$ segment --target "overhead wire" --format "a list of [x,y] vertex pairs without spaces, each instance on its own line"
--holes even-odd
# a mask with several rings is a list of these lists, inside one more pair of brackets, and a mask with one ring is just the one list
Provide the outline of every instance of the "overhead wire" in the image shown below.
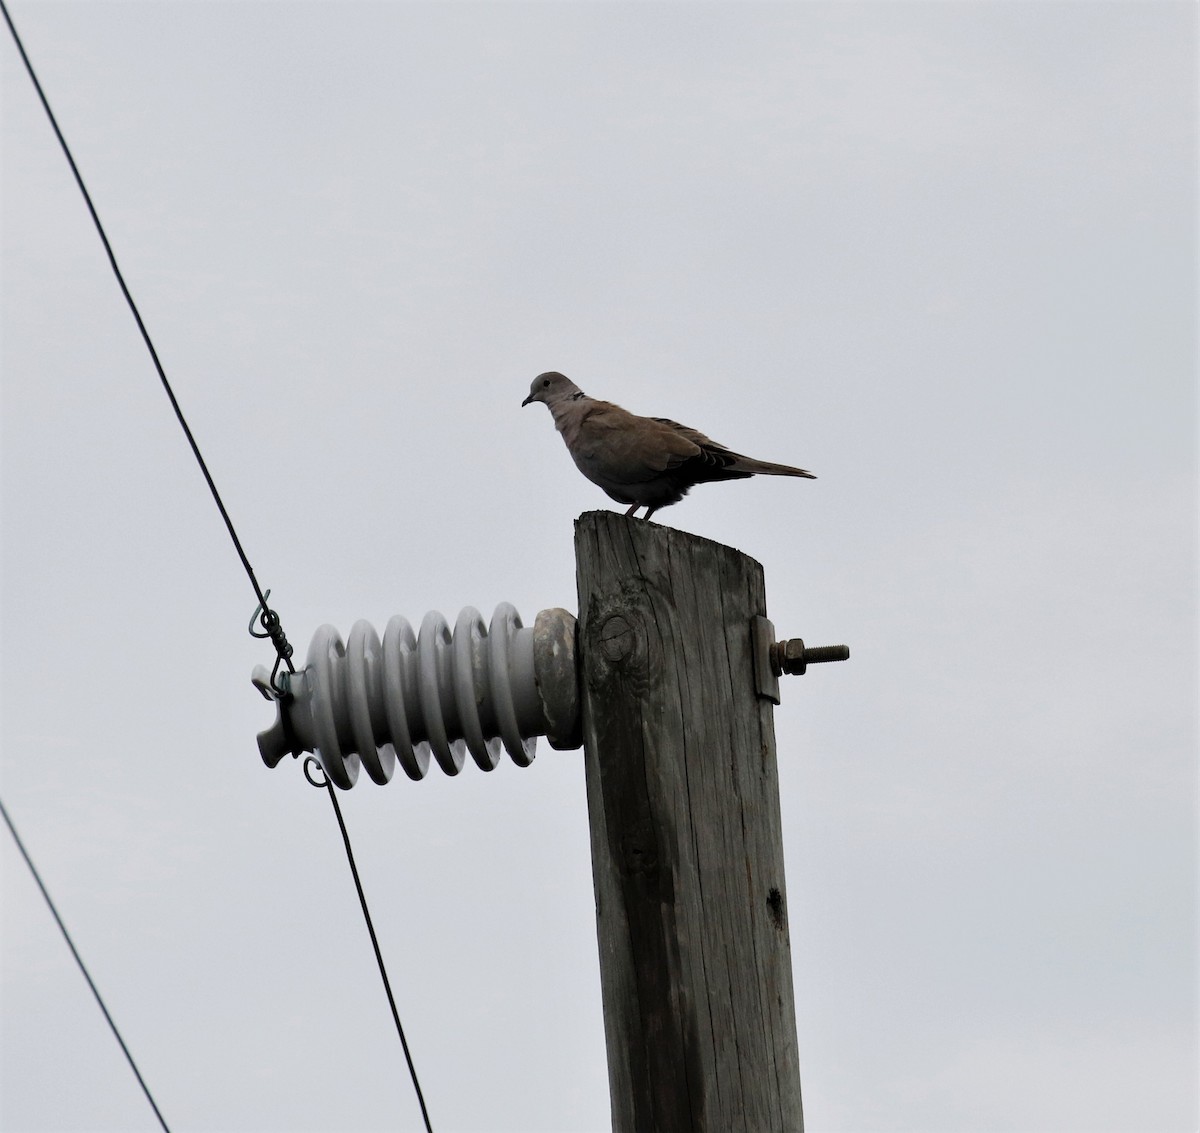
[[[183,431],[258,599],[266,612],[266,599],[210,472],[180,406],[140,312],[126,282],[92,199],[11,17],[6,2],[0,0],[0,8],[40,101],[70,168],[98,234],[120,289],[133,316],[176,417]],[[295,670],[288,660],[289,671]]]
[[[426,1105],[402,1025],[397,1011],[380,949],[369,911],[347,831],[332,783],[317,761],[310,756],[305,759],[304,773],[309,782],[318,787],[323,786],[329,791],[355,886],[365,918],[381,976],[417,1098],[427,1133],[433,1133]],[[313,779],[310,773],[310,766],[320,769],[325,780],[324,785]]]
[[4,804],[0,800],[0,812],[56,923],[123,1053],[132,1071],[164,1133],[170,1133],[169,1128],[124,1039],[105,1003],[55,905]]
[[[256,614],[261,610],[260,623],[277,651],[276,671],[281,661],[293,674],[292,647],[286,637],[278,614],[266,604],[269,592],[262,589],[192,431],[187,422],[138,307],[127,284],[91,196],[10,14],[5,0],[0,0],[0,10],[83,198],[118,284],[134,319],[174,413],[195,458],[259,603]],[[340,808],[332,782],[326,777],[325,784],[339,827],[385,991],[420,1107],[427,1133],[432,1131],[424,1097],[401,1023]],[[101,1000],[100,1004],[148,1097],[149,1093]],[[22,845],[22,854],[41,887],[41,881]],[[91,986],[91,980],[68,936],[68,942]],[[8,822],[15,839],[17,832]],[[47,902],[50,898],[42,886]],[[59,919],[65,937],[67,932]],[[51,904],[56,920],[58,915]]]

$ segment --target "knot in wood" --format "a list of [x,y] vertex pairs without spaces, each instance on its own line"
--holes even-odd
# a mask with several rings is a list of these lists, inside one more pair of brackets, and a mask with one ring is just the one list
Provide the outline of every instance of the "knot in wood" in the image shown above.
[[654,876],[658,869],[658,855],[653,831],[639,823],[635,830],[626,832],[620,839],[621,859],[626,876]]
[[781,892],[778,887],[772,887],[769,892],[767,903],[775,928],[781,931],[785,930],[786,920],[784,902]]
[[614,614],[606,618],[600,628],[599,637],[601,653],[610,662],[620,662],[625,660],[633,653],[636,641],[634,629],[622,614]]

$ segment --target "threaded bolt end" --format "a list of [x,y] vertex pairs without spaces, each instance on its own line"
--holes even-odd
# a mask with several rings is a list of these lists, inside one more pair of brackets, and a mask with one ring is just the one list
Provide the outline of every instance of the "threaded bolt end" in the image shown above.
[[845,645],[837,645],[814,647],[806,647],[802,638],[794,638],[772,644],[770,648],[770,655],[772,667],[776,674],[804,675],[808,664],[842,661],[849,659],[849,648]]
[[831,645],[818,647],[806,647],[805,652],[805,659],[807,664],[822,663],[848,660],[850,653],[847,645]]

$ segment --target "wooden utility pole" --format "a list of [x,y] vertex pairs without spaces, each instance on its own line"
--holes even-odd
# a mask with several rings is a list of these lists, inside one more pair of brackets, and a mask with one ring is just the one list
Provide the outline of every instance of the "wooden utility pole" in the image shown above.
[[613,1127],[615,1133],[758,1133],[803,1129],[772,705],[756,691],[751,622],[766,615],[763,573],[758,563],[732,548],[608,511],[581,515],[576,528],[582,704],[587,788]]

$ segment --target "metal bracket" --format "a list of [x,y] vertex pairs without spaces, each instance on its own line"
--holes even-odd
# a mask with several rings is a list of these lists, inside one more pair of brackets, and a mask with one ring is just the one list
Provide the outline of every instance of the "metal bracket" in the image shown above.
[[771,663],[771,648],[775,640],[774,624],[764,616],[754,616],[751,621],[751,644],[756,694],[770,700],[777,705],[781,702],[778,675]]

